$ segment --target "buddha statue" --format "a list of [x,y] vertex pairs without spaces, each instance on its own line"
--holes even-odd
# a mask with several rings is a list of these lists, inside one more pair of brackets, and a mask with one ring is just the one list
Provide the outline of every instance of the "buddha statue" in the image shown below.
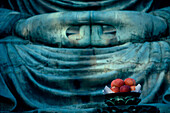
[[168,110],[170,102],[170,41],[169,32],[170,20],[170,8],[168,4],[165,0],[157,1],[159,0],[0,0],[0,11],[0,111],[8,111],[21,112],[25,111],[34,112],[81,112],[95,112],[96,109],[106,106],[104,100],[102,91],[107,84],[109,87],[112,80],[118,78],[124,79],[129,77],[134,79],[142,85],[141,102],[138,104],[144,104],[153,105],[159,107],[161,112],[164,110]]

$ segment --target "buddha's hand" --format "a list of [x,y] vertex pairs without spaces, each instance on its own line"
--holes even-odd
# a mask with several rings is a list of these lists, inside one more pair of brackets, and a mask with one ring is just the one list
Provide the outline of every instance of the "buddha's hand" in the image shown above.
[[91,20],[93,25],[97,24],[98,26],[99,24],[110,25],[116,28],[116,37],[117,42],[114,43],[120,43],[118,44],[129,42],[143,42],[148,41],[159,40],[162,35],[166,32],[167,26],[166,21],[161,18],[150,14],[132,11],[105,11],[103,12],[95,11],[90,15],[92,15]]
[[22,37],[25,39],[26,39],[37,42],[48,44],[55,44],[56,46],[61,44],[62,40],[66,37],[66,29],[68,29],[68,27],[73,25],[74,26],[82,24],[84,25],[89,24],[89,12],[55,12],[57,13],[52,13],[44,14],[33,16],[27,19],[19,20],[16,25],[15,28],[15,33],[21,37]]

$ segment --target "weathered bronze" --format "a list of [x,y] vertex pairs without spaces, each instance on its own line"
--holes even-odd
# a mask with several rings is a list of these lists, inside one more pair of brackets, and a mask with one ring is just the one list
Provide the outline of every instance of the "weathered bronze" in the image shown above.
[[104,101],[102,91],[106,84],[110,86],[111,81],[116,78],[124,79],[128,77],[134,78],[136,82],[142,84],[141,102],[138,104],[156,106],[162,112],[169,110],[170,98],[170,36],[170,8],[166,0],[81,0],[1,0],[0,3],[0,111],[10,111],[19,112],[23,111],[38,112],[96,112],[97,108],[107,107]]

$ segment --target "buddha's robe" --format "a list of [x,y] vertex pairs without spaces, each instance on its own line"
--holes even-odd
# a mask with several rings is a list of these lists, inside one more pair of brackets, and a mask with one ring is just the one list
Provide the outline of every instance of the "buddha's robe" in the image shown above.
[[167,29],[167,34],[159,40],[153,41],[137,42],[135,43],[129,42],[111,47],[103,47],[97,48],[93,47],[79,48],[63,48],[53,47],[39,43],[34,40],[29,40],[16,35],[13,28],[18,20],[28,18],[36,15],[53,12],[76,11],[103,10],[107,11],[116,10],[131,10],[149,13],[160,17],[166,21],[168,28],[170,24],[170,7],[162,8],[169,5],[167,4],[162,4],[165,2],[150,0],[110,0],[88,1],[88,2],[73,0],[27,0],[9,0],[7,1],[0,1],[2,2],[0,10],[0,107],[1,111],[32,111],[81,112],[95,112],[96,108],[106,106],[104,103],[104,99],[102,91],[105,85],[110,86],[111,80],[118,78],[124,79],[128,77],[134,78],[136,82],[142,84],[141,104],[154,103],[163,103],[170,104],[169,97],[170,74],[169,70],[170,64],[170,48],[169,29]]

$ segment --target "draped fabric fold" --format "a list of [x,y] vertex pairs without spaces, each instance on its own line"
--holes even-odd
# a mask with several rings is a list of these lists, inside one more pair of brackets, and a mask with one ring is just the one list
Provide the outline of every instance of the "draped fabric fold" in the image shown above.
[[1,91],[0,96],[0,101],[1,105],[3,105],[4,103],[5,107],[2,106],[1,108],[1,111],[6,111],[7,110],[11,111],[16,107],[17,103],[16,99],[15,98],[10,91],[8,87],[7,87],[5,82],[4,79],[3,80],[1,73],[0,76],[0,93]]
[[[1,70],[1,78],[5,78],[3,83],[8,90],[7,95],[13,95],[15,96],[6,97],[15,103],[16,109],[22,109],[18,106],[27,106],[28,110],[39,108],[39,109],[54,108],[59,110],[59,106],[63,109],[73,109],[78,107],[81,109],[83,109],[84,104],[87,104],[89,109],[95,104],[98,106],[102,106],[104,101],[103,99],[102,91],[105,85],[109,86],[111,81],[117,77],[124,78],[131,77],[137,80],[138,83],[145,83],[143,87],[141,98],[143,99],[142,103],[147,103],[151,101],[156,98],[156,94],[159,92],[159,88],[163,82],[165,77],[168,76],[167,73],[169,62],[169,54],[170,56],[169,44],[165,41],[152,42],[140,43],[126,43],[123,45],[113,47],[105,48],[74,49],[65,48],[54,48],[45,46],[33,45],[24,40],[16,37],[10,41],[11,37],[6,37],[5,39],[1,40],[0,44],[1,48],[4,48],[1,54],[0,68]],[[136,56],[130,56],[136,53]],[[63,56],[62,60],[59,56]],[[150,89],[157,89],[154,91]],[[64,61],[66,64],[63,65]],[[6,98],[3,94],[2,96]]]
[[18,6],[18,8],[14,8],[14,10],[16,10],[20,12],[25,12],[32,15],[45,13],[46,12],[66,11],[72,10],[73,11],[92,10],[134,10],[144,12],[148,12],[152,10],[153,8],[156,9],[159,7],[153,7],[153,4],[158,3],[153,1],[155,0],[107,0],[91,1],[87,1],[85,2],[81,0],[80,1],[74,0],[28,0],[30,1],[24,0],[8,0],[11,6],[11,7]]
[[12,35],[13,31],[13,28],[16,23],[19,19],[27,18],[31,15],[29,15],[25,13],[21,13],[14,11],[6,9],[0,8],[0,20],[1,18],[0,27],[0,39],[5,37],[6,36]]

